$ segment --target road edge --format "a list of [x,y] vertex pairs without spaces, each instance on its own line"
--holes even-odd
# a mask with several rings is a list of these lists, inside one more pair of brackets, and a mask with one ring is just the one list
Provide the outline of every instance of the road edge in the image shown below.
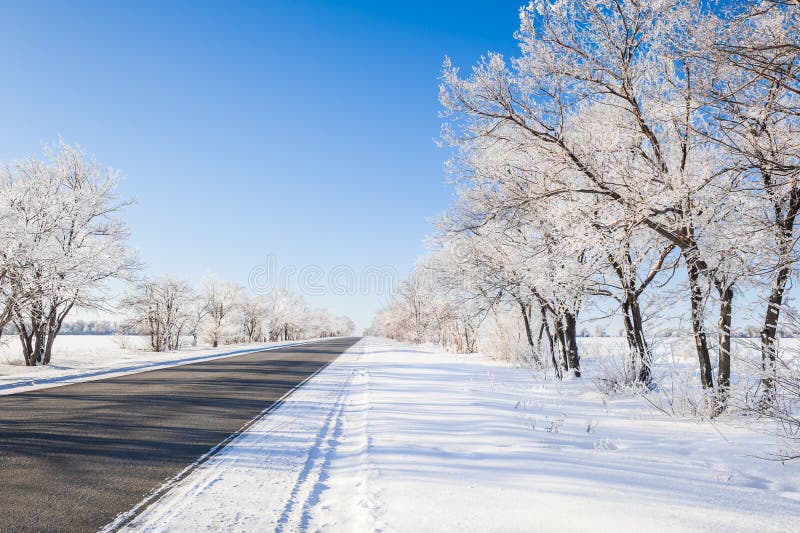
[[252,348],[244,348],[232,351],[194,356],[132,366],[93,371],[83,374],[71,374],[42,379],[37,383],[35,379],[26,378],[21,380],[0,385],[0,396],[6,396],[89,382],[115,378],[135,374],[222,359],[266,351],[337,339],[343,337],[331,337],[288,342]]
[[[173,477],[167,480],[132,508],[118,515],[109,523],[99,530],[99,533],[109,533],[116,532],[131,522],[148,508],[199,467],[213,457],[232,441],[270,413],[285,403],[286,399],[305,384],[316,376],[364,338],[360,336],[357,341],[331,361],[326,363],[294,386],[277,400],[271,404],[233,433],[228,436]],[[324,340],[308,341],[296,344],[311,344],[329,341],[333,339],[322,339]],[[292,346],[282,346],[258,351],[269,351]]]

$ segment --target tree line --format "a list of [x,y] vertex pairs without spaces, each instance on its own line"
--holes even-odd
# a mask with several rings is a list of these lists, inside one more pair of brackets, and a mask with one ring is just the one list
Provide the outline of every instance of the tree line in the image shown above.
[[[679,292],[680,304],[665,300],[663,305],[686,310],[699,371],[698,378],[713,416],[728,407],[733,371],[757,376],[759,404],[769,410],[785,399],[779,386],[798,371],[777,348],[797,256],[797,221],[800,199],[800,4],[794,0],[763,0],[741,3],[717,3],[694,0],[538,0],[520,9],[519,54],[509,59],[491,52],[465,74],[448,59],[444,63],[440,96],[444,120],[442,143],[452,151],[448,164],[458,192],[453,206],[439,219],[431,248],[389,306],[378,314],[371,331],[405,340],[438,342],[457,350],[473,351],[489,314],[502,311],[524,337],[532,365],[550,364],[558,376],[581,373],[581,354],[576,340],[581,313],[600,302],[620,315],[628,348],[628,381],[653,389],[653,349],[643,305],[654,300],[665,285]],[[744,292],[759,295],[759,368],[734,367],[734,305]]]
[[301,297],[284,290],[274,290],[262,295],[253,295],[237,284],[209,275],[197,291],[187,282],[168,277],[163,277],[141,280],[120,302],[128,314],[120,329],[122,333],[144,335],[149,339],[150,349],[154,351],[176,350],[188,343],[195,345],[201,341],[215,348],[221,344],[286,341],[351,335],[355,328],[353,321],[345,316],[336,316],[326,310],[309,306]]
[[[75,335],[110,335],[119,332],[119,324],[110,320],[79,320],[73,321],[65,321],[61,327],[60,334]],[[13,324],[7,324],[2,331],[2,335],[16,335],[19,333]]]
[[[115,304],[121,303],[125,331],[149,335],[152,350],[178,349],[187,335],[196,341],[200,336],[212,346],[233,341],[287,340],[310,336],[315,337],[348,334],[353,328],[352,320],[308,307],[298,296],[278,291],[261,298],[247,295],[239,286],[209,279],[197,295],[187,283],[167,277],[148,279],[141,276],[142,266],[128,242],[129,232],[123,211],[132,203],[120,197],[118,190],[120,176],[118,171],[102,166],[79,147],[62,142],[45,149],[44,157],[30,157],[6,164],[0,171],[0,331],[12,331],[18,337],[25,365],[50,364],[56,337],[64,331],[66,318],[77,308],[119,313]],[[128,286],[127,295],[118,303],[108,287],[111,280],[121,280]]]

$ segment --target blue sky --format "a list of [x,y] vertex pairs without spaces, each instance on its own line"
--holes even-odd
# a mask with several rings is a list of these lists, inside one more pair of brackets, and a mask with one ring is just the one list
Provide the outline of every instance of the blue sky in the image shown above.
[[[326,2],[281,0],[269,2],[98,2],[6,3],[0,6],[0,58],[2,62],[0,160],[12,160],[37,151],[60,135],[69,143],[78,143],[104,163],[124,172],[123,193],[138,203],[127,212],[133,239],[150,274],[171,274],[196,282],[210,272],[246,284],[253,268],[271,261],[277,268],[318,266],[325,276],[337,265],[346,265],[358,274],[368,265],[389,266],[405,276],[423,250],[422,239],[430,230],[427,220],[446,209],[452,194],[442,167],[447,154],[433,143],[439,133],[438,76],[444,55],[467,67],[489,50],[513,53],[519,1],[465,2]],[[308,298],[311,303],[349,314],[363,327],[387,297],[375,294],[343,296],[330,292]]]

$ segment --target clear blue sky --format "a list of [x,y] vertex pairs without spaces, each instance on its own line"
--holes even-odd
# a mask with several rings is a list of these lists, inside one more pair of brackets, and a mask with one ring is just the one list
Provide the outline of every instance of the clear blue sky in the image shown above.
[[[0,159],[11,160],[33,152],[62,135],[66,142],[78,143],[104,163],[124,172],[123,193],[138,202],[128,212],[133,242],[151,274],[169,273],[196,282],[211,271],[246,284],[250,270],[271,255],[279,267],[318,265],[326,272],[336,265],[348,265],[358,272],[368,265],[389,265],[405,275],[423,250],[422,239],[430,230],[427,220],[444,210],[452,197],[442,166],[447,153],[433,144],[439,133],[437,90],[440,67],[445,54],[467,67],[490,49],[513,54],[519,1],[327,2],[281,0],[268,2],[100,2],[4,3],[0,9],[0,55],[2,59]],[[343,297],[331,293],[308,300],[352,316],[363,327],[386,298],[375,295]]]

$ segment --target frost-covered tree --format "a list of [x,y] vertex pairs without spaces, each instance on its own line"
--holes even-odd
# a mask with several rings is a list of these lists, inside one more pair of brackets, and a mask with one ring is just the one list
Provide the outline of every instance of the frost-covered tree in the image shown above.
[[194,290],[188,283],[169,277],[161,277],[139,281],[130,293],[120,303],[127,311],[129,316],[124,323],[124,329],[129,332],[138,333],[148,336],[151,350],[156,352],[181,349],[185,336],[194,334],[198,326],[200,301]]
[[[456,158],[472,163],[475,153],[501,152],[517,154],[524,165],[508,169],[510,180],[526,194],[525,212],[535,203],[543,204],[542,213],[558,199],[565,198],[568,205],[582,205],[586,215],[591,204],[613,205],[614,227],[643,227],[680,250],[689,281],[689,297],[702,386],[716,393],[717,404],[723,404],[730,377],[730,317],[737,279],[727,267],[743,253],[727,222],[747,222],[737,215],[737,208],[747,202],[737,195],[745,189],[730,168],[727,152],[698,132],[709,118],[708,88],[711,78],[707,58],[714,44],[708,38],[720,20],[694,0],[647,2],[564,0],[554,2],[536,1],[523,9],[518,37],[522,54],[509,63],[496,53],[481,61],[466,79],[447,61],[440,98],[450,123],[444,137],[456,150]],[[717,330],[718,374],[715,384],[705,318],[705,282],[718,293],[720,318]],[[591,244],[586,252],[598,252]]]
[[713,76],[709,91],[715,121],[701,132],[720,145],[731,157],[731,170],[739,175],[761,204],[761,208],[748,211],[758,229],[760,259],[758,273],[766,273],[767,292],[761,339],[764,399],[771,402],[776,356],[776,336],[787,287],[796,257],[797,219],[800,208],[800,6],[795,2],[783,2],[766,0],[730,7],[729,24],[721,25],[715,36],[715,53],[708,58]]
[[225,343],[231,340],[236,334],[236,326],[234,322],[237,314],[242,288],[234,283],[221,280],[216,276],[212,275],[205,279],[202,284],[200,294],[202,307],[204,311],[204,319],[201,324],[201,328],[206,339],[212,347],[216,347],[221,343]]
[[52,354],[53,344],[68,314],[77,307],[102,309],[109,300],[105,283],[112,279],[125,279],[136,266],[135,257],[127,245],[128,230],[119,213],[127,205],[117,194],[118,173],[102,167],[79,148],[61,142],[57,147],[46,150],[46,159],[31,158],[8,165],[2,176],[2,215],[5,231],[2,255],[2,285],[5,302],[4,316],[10,317],[19,333],[26,365],[49,364]]
[[[457,200],[437,225],[431,253],[423,259],[389,305],[378,313],[370,331],[404,340],[439,343],[451,349],[441,324],[478,317],[478,346],[502,346],[517,353],[516,339],[526,339],[532,364],[552,363],[559,376],[565,371],[581,372],[576,337],[577,319],[591,307],[609,309],[621,317],[630,355],[623,381],[657,386],[643,305],[657,301],[676,309],[658,288],[667,283],[670,294],[685,297],[708,414],[717,415],[728,405],[732,387],[748,391],[739,407],[755,408],[749,398],[758,397],[756,410],[797,432],[797,365],[791,349],[778,350],[778,338],[796,326],[796,315],[785,305],[798,258],[800,199],[800,5],[796,0],[758,0],[753,2],[709,4],[700,0],[536,0],[521,9],[518,56],[510,59],[490,53],[465,75],[447,58],[440,93],[444,119],[443,142],[452,149],[448,165],[457,186]],[[755,366],[746,348],[734,355],[734,306],[740,295],[764,294],[759,360]],[[421,275],[430,269],[444,274],[423,284]],[[740,379],[732,384],[733,360]]]
[[277,290],[269,293],[264,298],[267,311],[267,330],[270,341],[282,341],[298,339],[302,333],[302,319],[307,309],[305,302],[298,296],[288,291]]
[[332,318],[332,327],[331,336],[350,336],[354,334],[356,329],[356,326],[354,322],[350,317],[343,315],[337,315]]
[[242,339],[246,342],[254,342],[264,340],[265,334],[265,326],[267,319],[267,313],[266,306],[260,298],[243,295],[238,306],[238,318],[241,329]]

